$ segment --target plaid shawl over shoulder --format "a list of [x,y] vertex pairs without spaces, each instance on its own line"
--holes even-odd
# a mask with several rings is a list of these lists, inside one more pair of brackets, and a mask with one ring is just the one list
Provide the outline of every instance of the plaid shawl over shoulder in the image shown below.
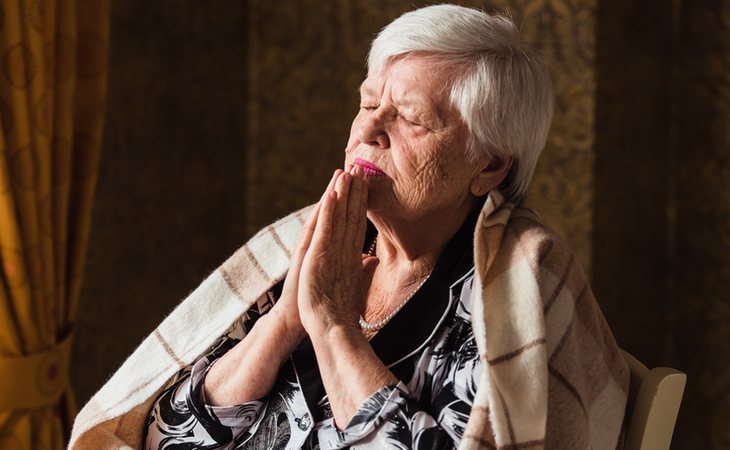
[[[503,203],[500,194],[492,193],[485,204],[475,230],[475,271],[473,295],[473,325],[481,357],[486,367],[460,449],[616,449],[628,391],[628,371],[583,274],[568,247],[541,224],[533,212]],[[69,445],[69,449],[139,449],[146,416],[155,398],[175,373],[209,349],[257,299],[284,276],[310,206],[266,227],[235,253],[186,298],[135,351],[77,415]]]

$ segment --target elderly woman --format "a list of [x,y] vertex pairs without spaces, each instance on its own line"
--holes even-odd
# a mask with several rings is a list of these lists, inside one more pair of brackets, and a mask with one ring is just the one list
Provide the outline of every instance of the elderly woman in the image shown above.
[[345,152],[344,170],[336,170],[318,204],[267,228],[222,266],[218,282],[215,273],[154,333],[78,416],[71,447],[142,445],[148,449],[203,448],[211,449],[460,448],[617,448],[626,397],[627,373],[615,343],[570,252],[530,212],[519,207],[547,136],[552,114],[552,95],[548,73],[532,52],[519,44],[517,30],[509,19],[466,8],[441,4],[407,13],[383,29],[371,46],[368,75],[360,87],[361,101]]

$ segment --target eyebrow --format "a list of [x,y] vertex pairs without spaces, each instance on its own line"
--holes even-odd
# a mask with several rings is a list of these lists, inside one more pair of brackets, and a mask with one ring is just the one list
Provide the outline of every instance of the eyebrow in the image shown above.
[[[393,100],[398,109],[403,108],[414,107],[416,114],[420,117],[430,122],[437,126],[443,126],[445,122],[443,112],[439,106],[431,102],[425,102],[411,96],[407,95]],[[363,96],[375,96],[377,95],[376,91],[367,85],[365,81],[360,86],[358,90],[362,99]],[[428,106],[428,108],[423,107]]]
[[[424,106],[427,102],[420,101],[416,98],[411,96],[406,95],[393,101],[399,106]],[[377,95],[376,91],[368,86],[363,82],[360,86],[358,90],[361,96],[365,95],[370,96],[375,96]]]
[[444,122],[443,112],[438,105],[430,101],[424,101],[414,97],[408,95],[394,99],[394,103],[397,105],[398,109],[412,107],[417,116],[432,123],[437,126],[443,126]]
[[363,83],[359,86],[358,91],[361,96],[364,95],[375,96],[375,91],[364,83],[363,81]]

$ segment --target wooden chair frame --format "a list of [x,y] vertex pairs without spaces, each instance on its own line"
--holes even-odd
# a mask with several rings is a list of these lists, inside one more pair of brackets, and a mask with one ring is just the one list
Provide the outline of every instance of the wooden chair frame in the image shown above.
[[658,367],[650,370],[639,361],[627,352],[621,351],[630,369],[630,389],[626,412],[624,450],[668,450],[670,445],[686,382],[686,374],[672,368],[664,367]]

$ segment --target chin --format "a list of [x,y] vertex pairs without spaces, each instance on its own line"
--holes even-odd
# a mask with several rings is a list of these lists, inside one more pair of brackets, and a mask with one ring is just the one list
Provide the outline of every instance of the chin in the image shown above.
[[391,202],[387,201],[387,196],[380,193],[377,190],[370,188],[368,192],[368,196],[367,207],[368,214],[373,213],[378,214],[390,210],[389,206],[391,205]]
[[378,211],[382,209],[382,202],[378,197],[378,196],[373,194],[371,190],[368,192],[367,207],[367,211],[369,212]]

